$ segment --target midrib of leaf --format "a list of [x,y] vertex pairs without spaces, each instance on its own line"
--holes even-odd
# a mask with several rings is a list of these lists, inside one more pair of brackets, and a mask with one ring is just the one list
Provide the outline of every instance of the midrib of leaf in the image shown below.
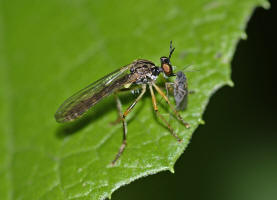
[[4,157],[5,155],[5,162],[3,165],[2,172],[5,176],[5,178],[7,189],[6,191],[7,199],[13,199],[13,180],[12,165],[15,149],[14,145],[13,116],[13,105],[12,88],[9,69],[10,67],[7,60],[7,56],[5,54],[6,45],[5,40],[5,21],[3,5],[0,5],[0,54],[1,82],[1,88],[2,92],[1,97],[3,101],[2,108],[4,109],[2,110],[1,123],[2,132],[6,145],[5,144],[6,151]]

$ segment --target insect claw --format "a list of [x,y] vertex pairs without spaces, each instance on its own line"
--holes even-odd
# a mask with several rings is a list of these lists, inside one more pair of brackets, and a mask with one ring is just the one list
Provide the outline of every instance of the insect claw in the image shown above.
[[190,128],[190,124],[189,124],[185,122],[184,124],[186,128]]
[[113,167],[114,167],[116,162],[112,161],[110,165]]

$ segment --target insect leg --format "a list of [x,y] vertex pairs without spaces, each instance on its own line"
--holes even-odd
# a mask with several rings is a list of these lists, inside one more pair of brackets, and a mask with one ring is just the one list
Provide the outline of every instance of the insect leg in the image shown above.
[[[138,89],[138,86],[134,86],[134,87],[131,88],[133,89],[129,88],[123,88],[114,93],[114,95],[116,103],[118,115],[118,118],[114,121],[110,122],[111,125],[114,125],[119,123],[122,119],[122,104],[119,97],[118,98],[118,93],[121,93],[136,90],[134,89]],[[139,87],[141,87],[140,85]]]
[[179,137],[178,137],[172,128],[169,123],[161,114],[158,110],[156,98],[153,90],[152,85],[149,85],[151,95],[152,99],[152,103],[153,103],[154,110],[158,117],[166,124],[172,135],[173,136],[177,139],[178,142],[180,142],[183,140]]
[[169,90],[173,88],[174,87],[174,83],[170,82],[165,82],[166,94],[167,98],[169,95]]
[[114,95],[115,96],[116,104],[118,115],[117,119],[114,121],[110,123],[113,125],[114,125],[120,122],[122,118],[122,104],[116,92]]
[[186,122],[184,121],[182,117],[181,117],[179,113],[170,102],[167,97],[161,89],[154,83],[153,84],[154,88],[156,89],[159,94],[163,97],[170,107],[174,112],[176,117],[177,117],[179,121],[181,121],[186,128],[188,128],[191,126]]
[[142,97],[144,94],[146,90],[146,85],[144,85],[146,84],[142,85],[142,91],[138,97],[136,99],[127,109],[123,114],[122,116],[123,132],[123,138],[122,145],[121,145],[119,150],[115,158],[112,162],[112,165],[116,164],[115,163],[119,158],[123,152],[127,144],[127,123],[125,119],[126,117],[134,107],[137,103]]

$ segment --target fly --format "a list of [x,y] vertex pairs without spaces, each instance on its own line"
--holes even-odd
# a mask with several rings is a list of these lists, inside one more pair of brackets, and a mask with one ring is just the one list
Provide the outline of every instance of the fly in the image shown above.
[[170,89],[173,89],[173,92],[176,106],[176,110],[180,111],[181,110],[185,110],[187,106],[187,104],[188,94],[192,92],[193,91],[188,91],[187,83],[187,79],[185,74],[181,71],[178,71],[176,74],[176,78],[174,82],[167,82],[165,83],[166,87],[167,95]]
[[[119,150],[111,164],[114,165],[125,149],[127,142],[127,126],[126,117],[132,110],[137,103],[144,95],[148,86],[150,90],[154,110],[157,115],[168,128],[171,134],[181,143],[182,140],[174,131],[167,120],[159,112],[156,99],[153,88],[158,92],[167,103],[179,121],[187,128],[189,128],[189,124],[185,122],[173,105],[172,105],[163,91],[155,84],[156,80],[161,73],[168,77],[175,76],[170,60],[171,56],[175,49],[176,48],[172,48],[172,42],[170,42],[170,52],[168,57],[164,56],[160,58],[161,66],[157,66],[151,61],[143,59],[138,59],[127,65],[107,75],[84,88],[67,99],[56,111],[55,118],[57,122],[61,123],[73,121],[81,116],[88,110],[104,98],[112,94],[115,94],[117,107],[119,115],[119,122],[122,121],[123,129],[123,140]],[[131,87],[133,85],[140,86],[142,89],[139,95],[131,105],[122,114],[122,108],[120,100],[116,93]]]
[[174,88],[174,97],[176,105],[176,109],[179,110],[184,110],[187,106],[188,93],[187,80],[186,76],[182,71],[178,71],[176,74],[176,76]]

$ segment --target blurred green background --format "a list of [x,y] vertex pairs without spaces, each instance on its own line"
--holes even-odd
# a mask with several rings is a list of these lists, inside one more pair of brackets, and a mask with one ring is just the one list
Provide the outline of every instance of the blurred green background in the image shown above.
[[221,89],[212,97],[204,115],[205,125],[199,127],[194,134],[190,145],[175,165],[175,174],[164,172],[138,180],[133,183],[118,190],[112,196],[112,200],[125,199],[157,199],[161,200],[176,199],[235,200],[249,199],[254,200],[277,200],[277,133],[276,126],[277,122],[276,67],[276,45],[274,41],[277,34],[276,29],[276,3],[271,1],[271,10],[256,9],[248,25],[246,32],[248,36],[248,40],[239,42],[232,64],[232,79],[236,85],[232,88],[227,86]]

